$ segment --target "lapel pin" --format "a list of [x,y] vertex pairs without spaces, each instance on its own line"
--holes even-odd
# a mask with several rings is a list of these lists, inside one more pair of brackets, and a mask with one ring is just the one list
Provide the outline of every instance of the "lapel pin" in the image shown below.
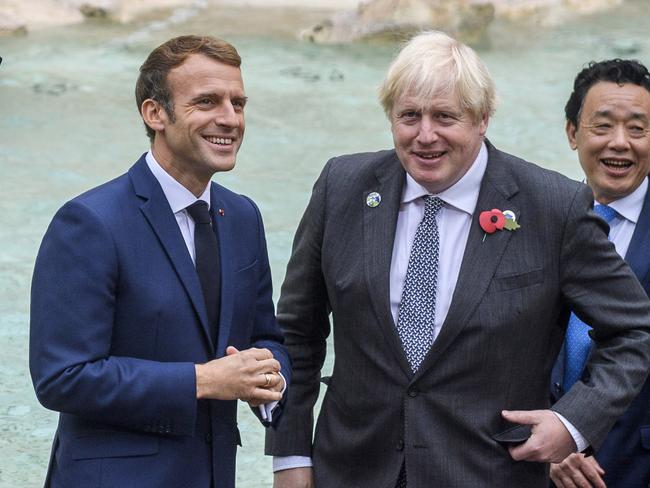
[[375,208],[376,207],[380,204],[381,200],[381,195],[376,192],[372,192],[367,196],[366,201],[366,205],[371,208]]
[[223,217],[225,214],[225,212],[223,208],[219,208],[218,211],[219,215]]
[[504,226],[505,229],[511,231],[518,229],[520,226],[516,221],[516,216],[513,210],[505,210],[504,209],[503,214],[506,220]]
[[493,210],[481,212],[479,216],[479,223],[482,229],[485,233],[483,237],[484,242],[487,234],[491,234],[498,230],[504,230],[513,231],[521,227],[516,221],[516,216],[513,210],[508,210],[502,211],[498,209],[491,209]]

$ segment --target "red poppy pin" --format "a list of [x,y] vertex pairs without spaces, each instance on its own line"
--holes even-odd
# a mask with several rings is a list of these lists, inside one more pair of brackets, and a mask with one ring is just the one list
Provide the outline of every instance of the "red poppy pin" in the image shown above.
[[520,226],[516,221],[515,213],[511,210],[502,211],[498,209],[491,209],[493,210],[481,212],[479,216],[479,224],[486,234],[484,235],[483,242],[488,234],[491,234],[498,230],[507,229],[505,230],[513,231],[519,228]]

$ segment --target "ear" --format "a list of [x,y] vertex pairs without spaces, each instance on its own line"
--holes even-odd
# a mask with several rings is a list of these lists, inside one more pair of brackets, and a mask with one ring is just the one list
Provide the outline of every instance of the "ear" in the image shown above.
[[577,150],[576,133],[577,129],[575,125],[571,121],[567,120],[565,130],[569,144],[572,150]]
[[152,99],[146,99],[141,106],[141,115],[144,123],[156,132],[162,132],[169,121],[168,115],[164,109],[159,103]]
[[487,131],[489,120],[489,114],[485,113],[479,122],[479,132],[481,136],[485,136],[485,135]]

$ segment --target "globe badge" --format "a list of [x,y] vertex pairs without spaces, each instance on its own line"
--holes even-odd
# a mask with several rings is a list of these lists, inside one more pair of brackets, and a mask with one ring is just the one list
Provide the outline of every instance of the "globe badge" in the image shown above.
[[381,200],[381,196],[379,193],[375,192],[371,192],[367,197],[366,199],[366,203],[368,207],[374,208],[378,206],[380,204]]

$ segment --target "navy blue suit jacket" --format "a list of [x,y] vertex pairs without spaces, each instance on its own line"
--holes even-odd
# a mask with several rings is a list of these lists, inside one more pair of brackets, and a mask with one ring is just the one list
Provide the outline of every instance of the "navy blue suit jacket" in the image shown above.
[[236,448],[240,441],[236,418],[237,401],[196,401],[195,364],[224,356],[226,346],[268,348],[281,363],[283,376],[290,381],[290,364],[274,316],[270,272],[260,212],[250,200],[211,183],[211,207],[224,209],[213,218],[219,234],[221,269],[221,305],[218,341],[211,340],[199,278],[166,197],[142,157],[127,173],[68,202],[56,214],[45,235],[36,262],[32,286],[30,348],[30,368],[37,395],[43,405],[60,413],[46,485],[54,487],[220,487],[234,488]]
[[[609,488],[637,488],[650,487],[650,377],[638,395],[625,413],[616,423],[595,455],[597,460],[606,472],[604,479]],[[650,297],[650,191],[648,191],[625,258]],[[557,399],[564,393],[562,383],[564,364],[564,355],[562,349],[553,371],[551,391],[553,399]]]

